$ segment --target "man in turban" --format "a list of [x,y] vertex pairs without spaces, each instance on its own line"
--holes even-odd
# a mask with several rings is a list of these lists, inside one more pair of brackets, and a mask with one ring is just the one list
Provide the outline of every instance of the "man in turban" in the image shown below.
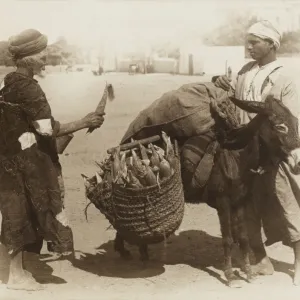
[[67,124],[62,124],[54,119],[45,94],[38,83],[33,77],[41,73],[45,66],[47,37],[36,30],[29,29],[9,39],[9,50],[17,67],[16,71],[6,75],[0,93],[0,192],[0,209],[2,217],[1,232],[1,241],[6,247],[11,257],[9,279],[7,287],[11,289],[36,290],[42,288],[23,267],[23,251],[40,251],[33,246],[45,239],[49,244],[50,251],[64,258],[74,254],[73,235],[66,216],[63,200],[61,169],[56,147],[56,138],[86,128],[97,128],[101,126],[104,120],[103,115],[98,115],[93,112],[81,119]]
[[[272,274],[274,270],[264,248],[261,233],[261,222],[267,238],[266,245],[270,245],[279,241],[291,243],[295,254],[295,266],[294,285],[300,285],[300,176],[292,173],[285,162],[281,162],[278,169],[271,167],[271,171],[257,176],[254,185],[252,198],[247,208],[248,231],[250,240],[250,244],[256,258],[256,265],[254,269],[257,273],[265,275]],[[233,80],[224,75],[214,79],[215,85],[227,91],[231,90],[237,99],[253,101],[264,101],[268,94],[279,100],[299,119],[300,115],[300,98],[295,83],[287,75],[283,66],[276,58],[276,53],[280,45],[281,34],[269,21],[263,20],[252,25],[247,32],[247,48],[253,60],[244,66]],[[255,115],[241,110],[240,115],[241,123],[248,123]]]

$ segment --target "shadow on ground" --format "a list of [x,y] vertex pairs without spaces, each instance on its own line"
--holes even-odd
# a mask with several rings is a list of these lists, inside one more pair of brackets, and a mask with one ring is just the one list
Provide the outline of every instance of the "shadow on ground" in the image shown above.
[[[67,282],[65,280],[57,276],[53,275],[53,268],[49,266],[46,262],[40,260],[40,258],[38,255],[30,253],[25,253],[24,260],[24,266],[29,272],[33,274],[34,278],[41,284],[63,284]],[[5,249],[1,244],[0,249],[0,279],[3,283],[7,283],[8,279],[9,271],[9,257]]]
[[[97,254],[82,253],[82,257],[74,261],[74,266],[88,272],[101,276],[128,278],[144,278],[156,276],[162,274],[165,270],[164,265],[170,265],[185,264],[204,271],[224,283],[224,281],[218,273],[207,268],[212,267],[222,271],[223,252],[221,238],[212,236],[201,230],[182,231],[177,235],[170,236],[166,243],[162,243],[155,245],[150,245],[149,250],[150,260],[146,267],[139,260],[138,247],[128,245],[126,246],[131,252],[133,259],[129,261],[122,260],[114,250],[113,245],[113,240],[108,241],[97,248]],[[237,265],[236,260],[234,260],[234,265]]]
[[[222,242],[221,238],[210,235],[203,231],[199,230],[186,230],[170,237],[167,242],[149,246],[149,250],[150,260],[146,267],[139,260],[138,248],[130,245],[126,245],[132,254],[133,259],[129,261],[122,260],[114,250],[113,245],[113,239],[107,242],[98,247],[95,255],[87,253],[82,253],[82,258],[74,260],[74,266],[80,269],[94,274],[100,276],[127,278],[144,278],[156,276],[165,272],[164,265],[171,265],[184,264],[203,271],[225,284],[225,282],[220,275],[223,267],[223,255]],[[272,259],[274,265],[275,271],[285,273],[291,276],[291,265],[283,262]],[[233,252],[233,268],[239,268],[241,266],[239,253],[237,245]]]
[[[203,271],[225,284],[225,282],[221,276],[223,264],[223,254],[221,238],[210,235],[203,231],[199,230],[186,230],[170,237],[167,242],[149,246],[149,250],[150,260],[146,266],[139,260],[138,248],[127,244],[127,248],[132,252],[133,259],[129,261],[122,260],[114,250],[113,245],[113,239],[99,246],[96,254],[84,253],[80,252],[80,258],[75,259],[73,262],[74,267],[99,276],[125,278],[150,278],[164,273],[165,269],[164,265],[173,265],[184,264]],[[53,275],[53,270],[46,262],[39,260],[37,255],[26,253],[25,266],[34,276],[38,282],[45,284],[49,283],[58,284],[66,283],[66,281],[59,277]],[[4,250],[0,249],[1,254],[0,265],[0,280],[5,283],[8,278],[8,257]],[[271,259],[276,272],[286,273],[289,277],[293,275],[293,265],[273,259]],[[240,267],[240,256],[236,248],[233,253],[233,265],[236,269]]]
[[278,272],[286,274],[292,278],[293,278],[294,274],[294,268],[293,264],[291,264],[284,262],[276,260],[271,258],[271,261],[273,265],[276,272]]

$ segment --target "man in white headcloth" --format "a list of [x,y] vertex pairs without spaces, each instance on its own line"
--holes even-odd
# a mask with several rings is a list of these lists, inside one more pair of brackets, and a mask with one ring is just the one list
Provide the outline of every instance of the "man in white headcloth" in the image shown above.
[[[293,247],[295,255],[295,266],[294,285],[300,285],[300,176],[291,173],[286,163],[282,162],[277,170],[260,175],[257,175],[253,189],[253,196],[247,209],[248,232],[250,240],[250,244],[256,258],[256,265],[253,270],[260,274],[265,275],[272,274],[274,270],[264,248],[261,233],[261,224],[262,224],[267,238],[266,245],[270,245],[276,242],[281,241],[285,244],[290,242]],[[228,78],[226,75],[218,77],[215,81],[215,85],[227,91],[233,90],[236,98],[241,100],[258,101],[264,101],[267,95],[271,95],[280,100],[299,120],[300,114],[300,98],[295,84],[292,79],[288,76],[283,66],[276,58],[276,52],[280,45],[281,34],[269,21],[263,20],[252,25],[247,32],[247,48],[253,60],[245,65],[238,73],[237,77],[233,79]],[[239,112],[242,124],[248,123],[252,119],[254,115],[242,110]]]

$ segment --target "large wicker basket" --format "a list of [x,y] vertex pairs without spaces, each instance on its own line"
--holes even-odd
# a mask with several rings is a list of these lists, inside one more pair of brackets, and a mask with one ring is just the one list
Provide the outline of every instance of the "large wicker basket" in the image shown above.
[[168,237],[178,229],[182,221],[184,213],[184,199],[181,175],[180,161],[177,152],[174,168],[174,173],[170,177],[165,179],[158,185],[137,189],[126,188],[119,185],[113,184],[110,191],[110,186],[106,185],[100,190],[96,188],[93,193],[87,195],[91,201],[106,217],[112,225],[125,240],[132,244],[152,244],[161,242]]
[[182,221],[184,213],[184,203],[183,188],[181,178],[179,160],[176,160],[174,174],[162,182],[160,186],[156,185],[139,189],[128,189],[114,185],[112,192],[112,198],[115,221],[113,225],[123,238],[130,243],[138,244],[143,243],[149,244],[158,243],[164,240],[178,229]]

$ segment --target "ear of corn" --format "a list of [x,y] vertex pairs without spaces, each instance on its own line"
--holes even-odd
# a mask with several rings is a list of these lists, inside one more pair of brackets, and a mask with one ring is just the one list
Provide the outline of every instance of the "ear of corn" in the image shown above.
[[153,144],[150,144],[150,148],[152,153],[151,159],[150,160],[152,165],[158,167],[159,167],[160,162],[158,153],[156,151],[154,148]]
[[128,186],[131,188],[142,188],[143,186],[137,178],[133,175],[131,170],[128,170]]
[[103,181],[101,176],[99,172],[96,172],[96,176],[95,174],[96,178],[97,185],[98,184],[99,184]]
[[166,146],[166,160],[170,163],[171,167],[174,167],[175,153],[170,137],[167,136],[165,132],[162,132],[162,137],[164,142]]
[[160,153],[163,157],[165,154],[165,153],[164,149],[161,148],[156,145],[154,145],[154,148],[159,155]]
[[113,182],[116,184],[123,185],[128,188],[137,189],[150,186],[159,185],[160,182],[171,176],[174,172],[174,165],[173,163],[176,158],[173,146],[169,137],[164,133],[162,134],[165,149],[159,147],[151,143],[148,145],[148,149],[141,144],[136,148],[120,152],[120,147],[115,148],[114,152],[102,162],[96,162],[98,169],[95,176],[91,178],[84,178],[86,189],[93,189],[95,186],[104,182]]
[[149,160],[146,149],[142,144],[139,144],[140,152],[141,152],[141,156],[142,160]]
[[120,163],[120,170],[122,178],[125,178],[127,175],[127,171],[126,158],[126,154],[127,153],[123,152]]
[[166,178],[172,175],[172,172],[171,167],[169,163],[163,156],[159,154],[160,159],[160,163],[159,168],[160,169],[159,173],[161,178]]

